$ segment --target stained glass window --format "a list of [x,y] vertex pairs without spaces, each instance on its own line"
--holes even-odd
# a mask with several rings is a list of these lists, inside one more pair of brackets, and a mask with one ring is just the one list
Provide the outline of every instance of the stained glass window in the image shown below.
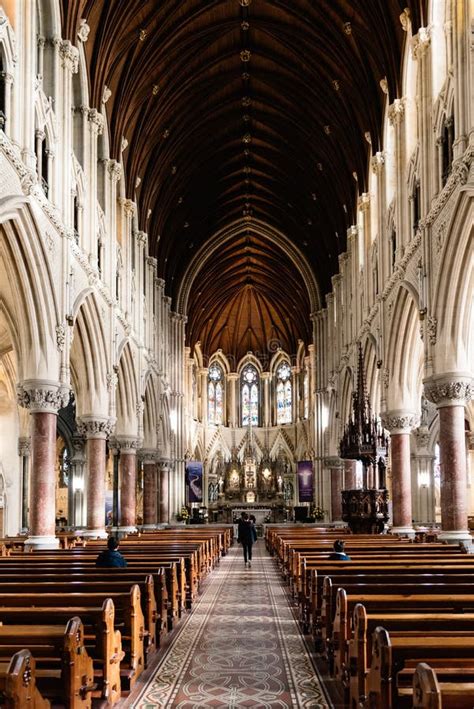
[[287,362],[283,362],[279,366],[276,373],[276,396],[277,418],[277,424],[291,423],[292,419],[292,396],[291,373],[291,368]]
[[259,419],[259,396],[258,373],[255,367],[249,364],[243,369],[241,377],[241,399],[242,421],[242,426],[253,425],[258,427]]
[[221,367],[215,363],[209,368],[208,381],[208,421],[210,424],[219,425],[223,423],[224,398],[223,381],[223,373]]

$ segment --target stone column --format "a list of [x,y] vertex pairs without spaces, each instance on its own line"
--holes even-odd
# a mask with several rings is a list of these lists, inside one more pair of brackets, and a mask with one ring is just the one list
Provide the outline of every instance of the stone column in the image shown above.
[[169,461],[159,461],[157,464],[157,468],[159,472],[159,523],[169,523]]
[[454,543],[463,542],[472,542],[467,525],[467,462],[465,436],[465,406],[474,394],[474,378],[469,374],[448,373],[444,375],[436,375],[424,381],[425,396],[437,406],[439,417],[439,436],[441,487],[441,510],[442,532],[439,536],[440,540]]
[[428,449],[430,438],[429,429],[427,425],[422,425],[415,431],[416,447],[416,452],[412,455],[413,465],[413,489],[417,490],[415,501],[416,506],[414,514],[414,518],[417,523],[432,525],[435,521],[434,478],[434,456]]
[[391,457],[392,469],[392,492],[393,508],[392,533],[414,536],[412,504],[411,473],[410,446],[410,432],[419,422],[415,413],[398,410],[394,410],[384,413],[382,419],[384,427],[390,432]]
[[236,392],[237,382],[238,378],[238,374],[234,372],[230,372],[227,376],[229,396],[229,402],[228,411],[229,419],[228,417],[229,426],[233,428],[238,426],[238,418]]
[[331,486],[331,521],[338,526],[342,525],[342,501],[343,479],[343,468],[341,459],[336,456],[332,457],[326,458],[325,463],[330,472]]
[[25,543],[26,549],[53,549],[59,547],[59,541],[55,536],[56,441],[56,423],[58,410],[68,404],[70,393],[69,389],[58,383],[42,380],[27,380],[18,386],[18,404],[30,409],[31,427],[30,433],[31,445],[30,517],[29,536]]
[[156,462],[157,456],[157,451],[153,449],[142,449],[140,456],[143,462],[144,477],[143,498],[143,527],[151,529],[155,528],[158,522],[158,511],[157,506],[158,502],[157,477],[157,466]]
[[70,491],[70,502],[69,519],[71,527],[80,528],[85,526],[86,522],[84,515],[85,506],[84,501],[84,490],[85,476],[84,472],[86,463],[85,446],[85,442],[82,436],[74,435],[72,439],[72,456],[70,462],[71,479],[69,484],[71,488]]
[[353,490],[358,488],[357,481],[357,460],[345,459],[344,462],[344,490]]
[[123,532],[132,532],[136,531],[136,488],[137,466],[136,454],[140,444],[140,439],[130,437],[118,436],[117,440],[120,447],[120,517],[119,530]]
[[31,448],[30,437],[20,437],[18,447],[21,463],[21,532],[27,532],[29,524],[29,474],[29,463]]
[[112,432],[116,420],[103,416],[86,416],[81,418],[78,424],[78,430],[86,439],[87,479],[87,529],[83,535],[91,538],[108,538],[105,529],[105,487],[106,465],[106,439]]
[[273,415],[273,411],[270,394],[271,382],[271,376],[270,372],[262,372],[260,376],[263,386],[263,395],[262,418],[261,422],[263,426],[268,428],[272,425]]

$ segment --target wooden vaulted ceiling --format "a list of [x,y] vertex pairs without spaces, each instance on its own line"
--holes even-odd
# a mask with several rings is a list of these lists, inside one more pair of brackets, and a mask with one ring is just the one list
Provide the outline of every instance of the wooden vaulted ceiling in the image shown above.
[[112,92],[106,104],[111,157],[123,160],[127,194],[139,207],[139,227],[150,235],[150,253],[158,258],[159,275],[165,279],[168,293],[175,299],[185,271],[199,248],[217,232],[243,220],[251,239],[234,239],[207,260],[193,287],[188,312],[190,345],[201,339],[205,354],[219,347],[237,358],[249,348],[264,352],[276,332],[283,348],[295,353],[298,338],[309,341],[309,300],[295,267],[273,245],[251,235],[253,218],[284,234],[308,260],[322,294],[330,290],[330,277],[338,270],[338,256],[345,248],[346,229],[354,223],[357,194],[367,190],[369,153],[382,149],[383,92],[379,82],[386,77],[390,102],[399,95],[402,51],[405,35],[398,16],[408,7],[414,34],[425,21],[426,0],[158,0],[62,0],[63,35],[74,43],[82,19],[92,28],[85,46],[91,104],[100,109],[105,86]]

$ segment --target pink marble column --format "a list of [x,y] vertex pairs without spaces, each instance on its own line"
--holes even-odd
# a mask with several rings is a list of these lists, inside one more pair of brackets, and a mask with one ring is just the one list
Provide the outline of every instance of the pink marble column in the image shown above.
[[144,527],[152,528],[156,526],[157,522],[157,476],[156,451],[142,452],[143,458],[143,474],[144,478],[143,497],[143,521]]
[[57,413],[32,411],[31,416],[31,465],[30,506],[30,538],[43,537],[54,541],[55,533],[56,502],[55,497],[56,475],[56,431]]
[[392,532],[403,528],[412,529],[412,504],[411,481],[410,442],[410,435],[407,431],[402,433],[392,433],[390,438],[391,452],[392,474],[393,526]]
[[352,490],[357,489],[357,460],[344,459],[344,490]]
[[107,534],[105,530],[105,489],[106,467],[106,440],[113,428],[114,420],[103,417],[83,417],[78,423],[78,430],[87,440],[86,448],[87,470],[87,529],[84,536],[100,538],[106,538]]
[[411,469],[410,446],[410,432],[419,425],[419,418],[414,412],[396,409],[384,413],[382,417],[383,425],[390,433],[392,489],[392,532],[414,537],[415,533],[412,524],[413,517],[412,512]]
[[467,458],[465,436],[465,406],[474,395],[474,379],[470,373],[451,372],[444,374],[437,374],[424,381],[425,397],[437,406],[439,418],[440,473],[441,481],[441,507],[442,529],[439,539],[447,542],[472,544],[472,539],[468,530],[467,519]]
[[465,411],[464,406],[444,406],[439,409],[439,433],[441,492],[441,519],[443,532],[463,531],[467,530],[467,469],[465,435]]
[[167,463],[158,463],[159,473],[159,519],[160,523],[169,523],[169,467]]
[[326,458],[325,463],[330,472],[331,488],[331,522],[340,522],[342,519],[342,500],[343,478],[343,462],[337,457],[332,458]]
[[137,464],[136,453],[139,442],[135,439],[118,439],[120,444],[120,527],[125,531],[134,531],[136,528],[136,492]]
[[56,501],[55,497],[56,475],[56,426],[58,410],[67,405],[70,397],[70,389],[59,383],[45,380],[27,380],[17,386],[18,404],[29,409],[31,414],[31,465],[30,488],[30,523],[29,536],[25,543],[26,549],[58,549],[59,541],[55,536]]

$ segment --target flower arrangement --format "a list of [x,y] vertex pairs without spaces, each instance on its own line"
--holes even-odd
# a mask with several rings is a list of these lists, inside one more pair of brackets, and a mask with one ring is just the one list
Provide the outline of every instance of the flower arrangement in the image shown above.
[[323,521],[326,513],[324,509],[318,505],[314,506],[310,509],[309,519],[314,519],[316,521]]
[[176,514],[176,520],[179,522],[188,522],[190,518],[190,514],[189,509],[185,506],[183,506],[180,512]]

